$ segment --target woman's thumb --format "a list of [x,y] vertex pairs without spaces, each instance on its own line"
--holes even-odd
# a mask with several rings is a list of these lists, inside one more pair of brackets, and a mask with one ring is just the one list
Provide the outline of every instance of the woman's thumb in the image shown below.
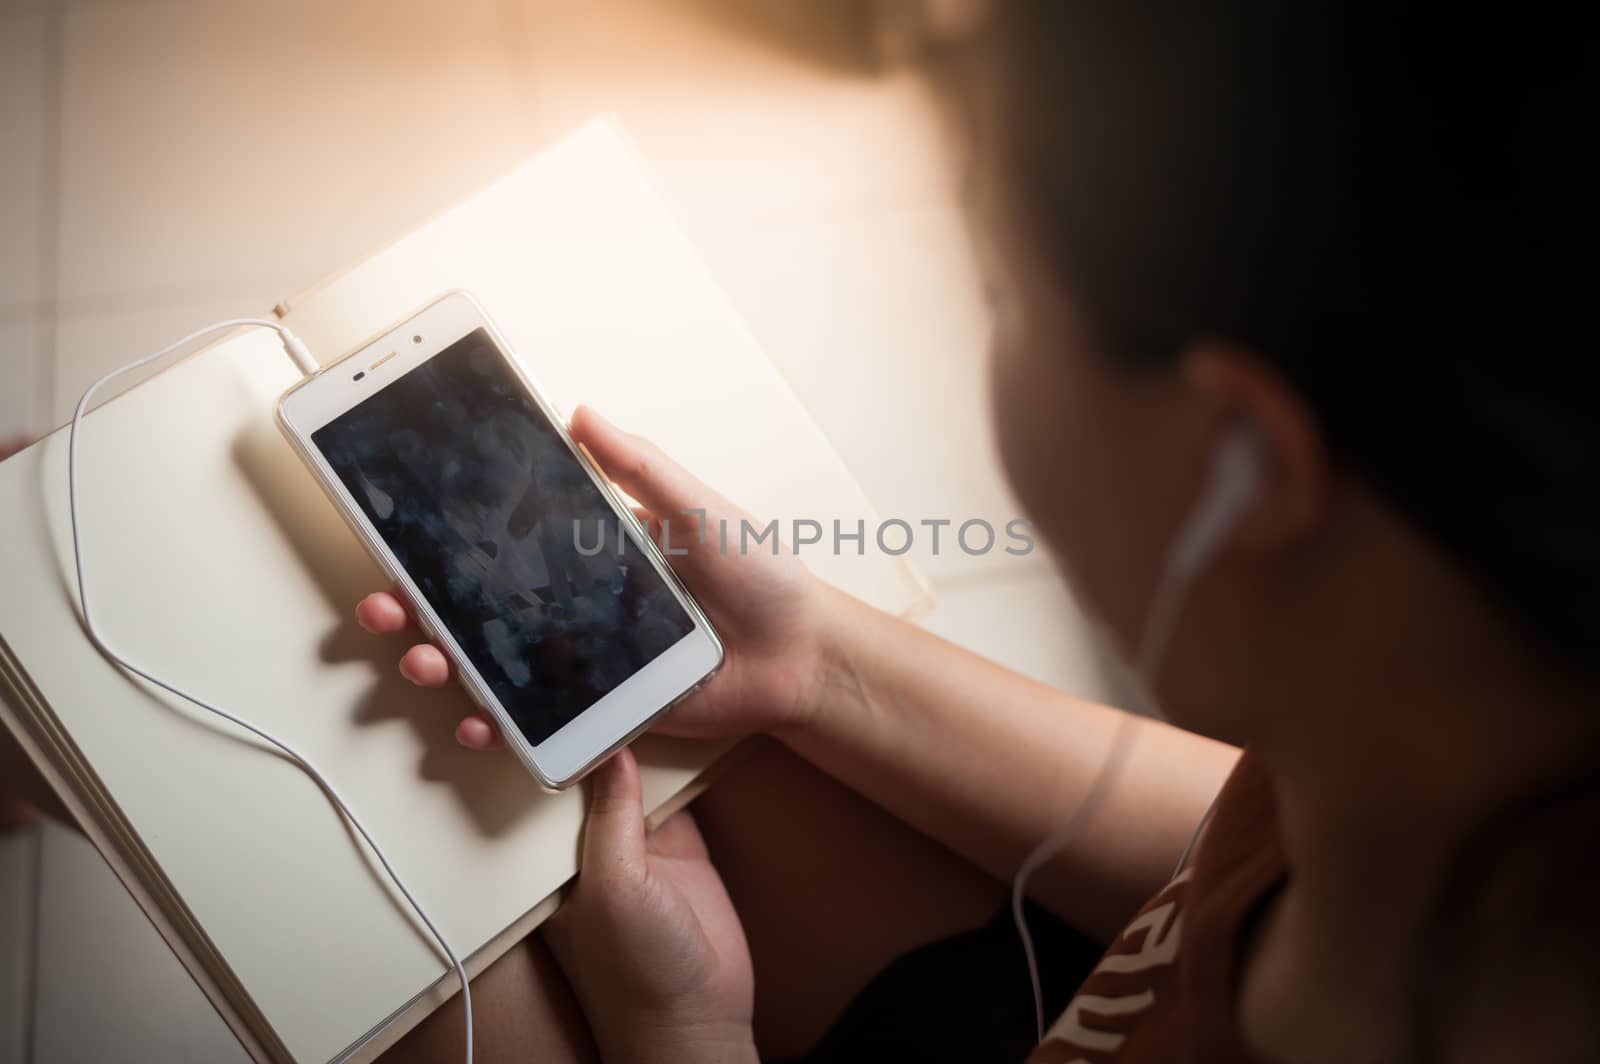
[[570,427],[573,438],[585,447],[606,476],[651,512],[658,519],[671,521],[675,542],[688,542],[683,530],[686,524],[698,534],[697,518],[688,515],[706,510],[730,512],[729,504],[710,490],[648,440],[622,431],[587,406],[580,406],[574,413]]
[[582,871],[613,869],[619,864],[636,864],[642,867],[646,854],[641,780],[637,762],[630,750],[623,749],[605,762],[590,777],[587,815],[583,846]]

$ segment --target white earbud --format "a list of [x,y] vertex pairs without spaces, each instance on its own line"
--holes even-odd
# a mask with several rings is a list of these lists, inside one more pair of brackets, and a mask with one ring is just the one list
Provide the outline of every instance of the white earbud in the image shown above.
[[1264,459],[1258,430],[1246,422],[1231,427],[1212,451],[1205,489],[1167,547],[1162,574],[1148,613],[1135,658],[1135,668],[1146,683],[1153,685],[1174,623],[1192,579],[1208,565],[1258,497],[1265,480]]
[[1253,426],[1246,423],[1233,426],[1219,442],[1212,453],[1207,484],[1202,496],[1175,536],[1168,550],[1167,564],[1173,575],[1188,578],[1203,568],[1225,541],[1247,509],[1256,499],[1264,481],[1264,465],[1259,435]]

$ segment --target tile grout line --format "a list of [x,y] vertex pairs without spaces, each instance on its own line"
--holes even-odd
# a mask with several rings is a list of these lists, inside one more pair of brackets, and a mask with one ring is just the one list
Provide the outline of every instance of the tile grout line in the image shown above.
[[35,409],[32,416],[36,427],[55,423],[56,382],[55,377],[59,327],[60,251],[62,230],[61,195],[64,108],[65,14],[60,5],[50,5],[44,16],[43,48],[46,60],[42,98],[44,134],[40,152],[39,179],[40,208],[38,270],[40,288],[38,330],[35,340]]

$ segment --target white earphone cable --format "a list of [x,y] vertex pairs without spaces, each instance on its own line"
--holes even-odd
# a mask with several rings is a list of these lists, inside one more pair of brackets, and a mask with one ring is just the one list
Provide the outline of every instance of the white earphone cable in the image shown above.
[[231,328],[258,327],[276,331],[293,362],[308,376],[319,368],[304,344],[279,322],[256,318],[239,318],[217,322],[196,331],[161,350],[116,369],[89,385],[78,402],[70,426],[68,463],[70,520],[79,599],[85,631],[92,644],[106,657],[125,670],[166,691],[253,734],[281,752],[318,785],[370,848],[389,878],[439,946],[460,983],[465,1021],[465,1061],[473,1064],[473,1018],[470,984],[463,964],[391,864],[370,833],[330,781],[312,763],[289,744],[257,726],[143,669],[116,650],[99,630],[90,607],[85,555],[80,535],[78,451],[80,425],[96,392],[111,380],[159,360],[211,333]]
[[[1147,612],[1134,659],[1135,673],[1151,686],[1159,672],[1193,579],[1258,490],[1262,477],[1258,440],[1255,431],[1244,424],[1228,432],[1213,453],[1205,493],[1165,551],[1162,574]],[[1033,996],[1038,1041],[1044,1041],[1043,995],[1035,946],[1027,923],[1024,904],[1027,883],[1036,871],[1064,850],[1102,806],[1126,768],[1136,732],[1134,714],[1125,712],[1117,725],[1101,767],[1087,794],[1063,826],[1043,841],[1025,858],[1012,884],[1012,915],[1023,946]],[[1181,854],[1173,876],[1182,871],[1215,807],[1214,798]]]
[[[1038,1041],[1043,1041],[1045,1028],[1043,994],[1036,949],[1027,921],[1025,907],[1027,884],[1037,870],[1062,852],[1096,814],[1122,776],[1134,746],[1137,719],[1133,713],[1124,711],[1117,723],[1105,757],[1089,789],[1062,827],[1038,844],[1024,860],[1012,883],[1012,915],[1022,944],[1032,990]],[[1163,580],[1155,595],[1135,659],[1138,675],[1152,676],[1165,652],[1187,584],[1185,575]]]
[[1061,852],[1097,812],[1120,777],[1133,746],[1135,718],[1132,713],[1124,713],[1116,726],[1107,755],[1087,794],[1061,828],[1038,845],[1025,859],[1012,883],[1011,909],[1013,919],[1023,946],[1033,996],[1037,1041],[1043,1041],[1045,1028],[1043,993],[1035,945],[1027,921],[1025,906],[1027,884],[1035,872]]

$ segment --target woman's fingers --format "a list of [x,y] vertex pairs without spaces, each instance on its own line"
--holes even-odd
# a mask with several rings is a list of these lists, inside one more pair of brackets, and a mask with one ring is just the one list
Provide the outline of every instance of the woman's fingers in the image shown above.
[[573,437],[585,446],[598,465],[610,479],[659,518],[669,519],[675,527],[686,521],[692,524],[699,518],[685,516],[688,511],[708,509],[714,512],[734,512],[731,506],[647,440],[622,431],[587,406],[580,406],[574,413],[570,426]]
[[[429,644],[419,644],[409,649],[400,661],[400,673],[417,686],[435,688],[447,685],[453,679],[453,670],[446,656],[436,647]],[[475,712],[460,720],[454,734],[459,744],[473,750],[493,750],[503,744],[498,728],[486,713]]]
[[484,751],[498,748],[502,743],[500,733],[486,713],[478,712],[462,719],[457,726],[455,736],[459,744],[470,749]]
[[391,634],[403,631],[410,626],[411,620],[409,612],[399,598],[392,592],[378,592],[369,595],[358,604],[356,611],[357,622],[365,629],[374,634]]
[[442,651],[430,644],[419,644],[410,648],[400,659],[399,668],[402,675],[416,685],[426,687],[441,687],[450,682],[452,675],[450,663]]
[[[389,591],[370,594],[357,606],[356,616],[363,628],[375,634],[391,634],[409,629],[413,622],[409,611],[395,592]],[[419,644],[411,647],[400,659],[399,670],[406,679],[419,686],[431,688],[443,687],[453,680],[453,670],[448,659],[441,650],[430,644]],[[499,730],[486,713],[476,712],[458,722],[455,735],[459,744],[470,749],[483,751],[495,749],[503,745]]]
[[[375,634],[391,634],[411,628],[413,621],[410,613],[396,593],[390,591],[370,594],[358,605],[356,612],[358,622],[367,630]],[[436,647],[429,644],[419,644],[411,647],[401,658],[399,664],[402,675],[415,684],[426,687],[441,687],[452,679],[452,669],[446,656]]]
[[[447,658],[438,648],[429,644],[419,644],[409,649],[400,661],[400,673],[417,686],[435,688],[447,685],[453,679],[453,671]],[[455,731],[456,740],[461,745],[472,750],[493,750],[503,744],[498,729],[486,712],[475,712],[460,720]]]
[[646,534],[658,547],[662,547],[662,526],[644,506],[635,506],[631,508],[634,515],[640,523]]

